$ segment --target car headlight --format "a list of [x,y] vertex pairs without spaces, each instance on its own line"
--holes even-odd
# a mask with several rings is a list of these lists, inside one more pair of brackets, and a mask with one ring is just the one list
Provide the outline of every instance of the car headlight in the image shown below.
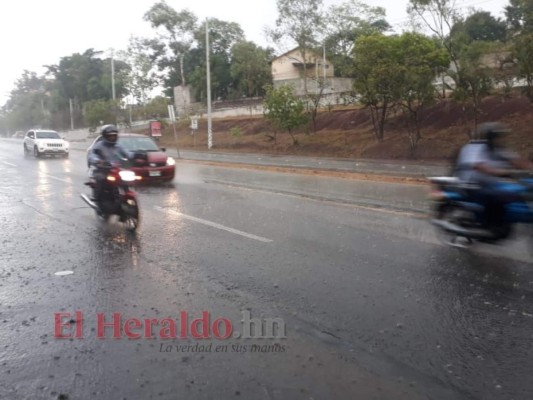
[[172,157],[168,157],[167,160],[167,166],[173,166],[175,165],[175,161]]

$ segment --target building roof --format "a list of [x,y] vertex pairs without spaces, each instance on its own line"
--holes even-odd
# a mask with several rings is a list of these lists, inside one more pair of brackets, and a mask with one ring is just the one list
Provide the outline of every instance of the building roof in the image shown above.
[[[300,47],[298,46],[278,56],[273,58],[272,61],[272,62],[280,58],[284,57],[293,52],[300,49]],[[317,54],[314,50],[310,49],[307,49],[311,52],[315,54]]]

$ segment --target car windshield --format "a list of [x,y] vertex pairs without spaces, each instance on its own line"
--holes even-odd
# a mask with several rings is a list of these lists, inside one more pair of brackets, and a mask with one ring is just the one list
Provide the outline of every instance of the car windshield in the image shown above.
[[58,133],[53,131],[43,131],[41,132],[37,132],[36,134],[36,138],[39,139],[60,139],[60,137]]
[[133,151],[140,151],[138,150],[147,151],[160,151],[160,150],[156,143],[152,139],[147,137],[142,137],[129,136],[125,137],[120,137],[119,142],[126,150]]

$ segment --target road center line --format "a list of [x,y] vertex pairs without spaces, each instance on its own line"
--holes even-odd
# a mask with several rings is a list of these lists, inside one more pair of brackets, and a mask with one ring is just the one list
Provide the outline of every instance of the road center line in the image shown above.
[[158,206],[153,207],[158,211],[170,214],[208,226],[225,231],[238,235],[265,243],[271,243],[272,240],[262,237],[251,234],[232,228],[207,220],[187,215],[174,210],[168,209],[163,208]]
[[5,164],[13,167],[17,167],[17,165],[10,163],[6,161],[1,161]]

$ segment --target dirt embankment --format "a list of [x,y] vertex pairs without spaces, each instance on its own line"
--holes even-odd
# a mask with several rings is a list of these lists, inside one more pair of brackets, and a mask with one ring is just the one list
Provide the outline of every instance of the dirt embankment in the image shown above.
[[[361,108],[347,108],[320,112],[317,117],[315,133],[311,129],[298,131],[295,135],[299,145],[295,145],[287,132],[277,132],[275,142],[272,138],[274,132],[270,123],[262,117],[249,117],[213,119],[213,141],[215,150],[227,152],[250,152],[328,157],[383,159],[411,159],[405,117],[399,114],[390,116],[385,127],[385,140],[379,144],[374,136],[369,111]],[[427,109],[421,116],[421,136],[416,153],[416,158],[420,163],[425,160],[433,162],[450,160],[456,153],[459,147],[468,140],[468,134],[474,126],[472,119],[467,119],[460,105],[448,100]],[[526,97],[518,96],[508,98],[494,96],[484,101],[479,118],[481,122],[498,120],[506,123],[513,129],[508,140],[509,147],[527,157],[533,158],[533,106]],[[177,129],[180,148],[203,150],[207,148],[207,120],[201,120],[196,135],[192,135],[187,123],[178,124]],[[163,133],[162,143],[169,147],[175,146],[174,135],[171,127],[167,127]]]

